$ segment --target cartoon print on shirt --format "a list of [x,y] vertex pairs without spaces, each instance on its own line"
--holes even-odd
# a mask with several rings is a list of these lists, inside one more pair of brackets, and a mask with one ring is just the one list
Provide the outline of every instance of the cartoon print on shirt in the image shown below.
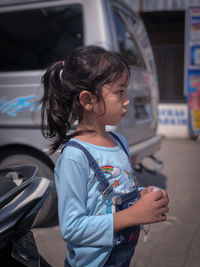
[[115,187],[113,188],[117,188],[120,184],[119,185],[119,180],[114,180],[113,186]]
[[102,215],[106,213],[107,214],[115,213],[115,207],[112,200],[111,199],[107,199],[105,202],[105,204],[100,206],[97,210],[97,212],[96,210],[98,216]]
[[121,172],[121,169],[120,168],[109,165],[105,165],[100,168],[102,172],[109,174],[111,176],[108,178],[115,178],[119,176],[120,176]]
[[133,177],[132,173],[133,174],[132,168],[130,171],[131,172],[129,172],[124,169],[124,171],[127,175],[129,180],[129,183],[131,191],[135,189],[135,185]]
[[[111,162],[105,162],[109,164],[107,164],[100,167],[101,171],[105,174],[108,180],[112,183],[114,191],[117,193],[121,194],[125,194],[135,189],[134,177],[133,176],[132,168],[122,169],[119,167],[114,166],[109,163]],[[100,207],[98,211],[98,215],[104,214],[105,210],[106,212],[106,214],[115,213],[115,205],[113,205],[113,203],[111,199],[107,199],[104,204],[104,205]],[[121,183],[127,183],[127,186],[129,186],[129,190],[125,189],[122,190],[120,187],[121,187]],[[104,213],[103,211],[104,209]]]
[[[104,165],[100,168],[103,173],[106,174],[107,174],[107,178],[110,180],[119,177],[123,173],[119,167],[116,167],[109,164],[110,165]],[[124,172],[128,178],[130,189],[131,191],[135,189],[135,184],[133,174],[132,168],[131,168],[128,170],[124,169]],[[115,179],[113,182],[113,186],[115,189],[120,186],[120,179]]]
[[114,207],[113,203],[111,199],[107,204],[106,210],[106,214],[115,213],[116,212],[115,209],[115,205]]

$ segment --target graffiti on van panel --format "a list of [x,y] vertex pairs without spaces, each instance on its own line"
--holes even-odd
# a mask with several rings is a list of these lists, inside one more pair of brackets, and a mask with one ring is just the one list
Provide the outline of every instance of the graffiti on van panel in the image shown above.
[[27,96],[22,96],[14,98],[10,100],[9,101],[7,96],[0,97],[0,111],[2,114],[6,114],[11,117],[16,117],[18,113],[19,113],[25,110],[29,110],[29,112],[33,112],[41,109],[41,105],[38,104],[38,101],[36,101],[36,95],[31,95]]

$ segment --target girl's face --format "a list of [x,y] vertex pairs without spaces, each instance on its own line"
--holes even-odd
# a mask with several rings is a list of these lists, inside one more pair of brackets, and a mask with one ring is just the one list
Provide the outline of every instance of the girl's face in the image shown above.
[[103,125],[111,125],[113,126],[119,124],[123,117],[125,117],[127,112],[127,106],[130,102],[127,97],[127,85],[124,85],[124,81],[123,76],[122,78],[115,82],[115,83],[104,85],[102,88],[102,96],[103,100],[100,101],[95,104],[93,111],[100,116],[97,117],[97,118],[99,122]]

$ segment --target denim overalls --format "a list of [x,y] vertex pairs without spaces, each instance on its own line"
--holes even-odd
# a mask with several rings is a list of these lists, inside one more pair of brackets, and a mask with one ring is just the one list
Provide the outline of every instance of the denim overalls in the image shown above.
[[[122,230],[115,234],[114,241],[114,245],[110,254],[104,266],[107,267],[128,267],[129,265],[138,241],[140,230],[140,225],[135,225],[137,226],[130,227]],[[113,192],[113,186],[110,184],[93,157],[86,148],[79,143],[74,141],[69,141],[65,146],[72,146],[77,148],[83,151],[88,160],[91,167],[94,171],[100,184],[99,185],[99,190],[104,197],[106,197]],[[124,195],[114,194],[112,201],[115,206],[116,212],[127,208],[134,204],[140,197],[137,186],[136,186],[134,191]],[[120,144],[127,155],[129,156],[124,146],[119,138],[112,133],[109,133],[116,139],[117,139]],[[70,266],[66,261],[64,266]]]

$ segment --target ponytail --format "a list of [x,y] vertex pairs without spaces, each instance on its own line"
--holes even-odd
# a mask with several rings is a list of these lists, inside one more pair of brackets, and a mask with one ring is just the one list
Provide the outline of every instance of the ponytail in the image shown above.
[[[60,61],[53,64],[49,67],[45,73],[42,78],[42,85],[44,89],[44,93],[41,101],[42,105],[41,114],[42,121],[41,124],[42,132],[44,137],[52,140],[52,144],[50,147],[50,153],[55,152],[60,146],[62,144],[68,141],[71,137],[71,135],[67,136],[67,133],[70,129],[80,113],[78,112],[80,105],[76,88],[72,85],[66,79],[64,83],[63,77],[64,61]],[[79,107],[77,111],[77,109],[77,103]],[[74,110],[72,113],[72,109]]]

